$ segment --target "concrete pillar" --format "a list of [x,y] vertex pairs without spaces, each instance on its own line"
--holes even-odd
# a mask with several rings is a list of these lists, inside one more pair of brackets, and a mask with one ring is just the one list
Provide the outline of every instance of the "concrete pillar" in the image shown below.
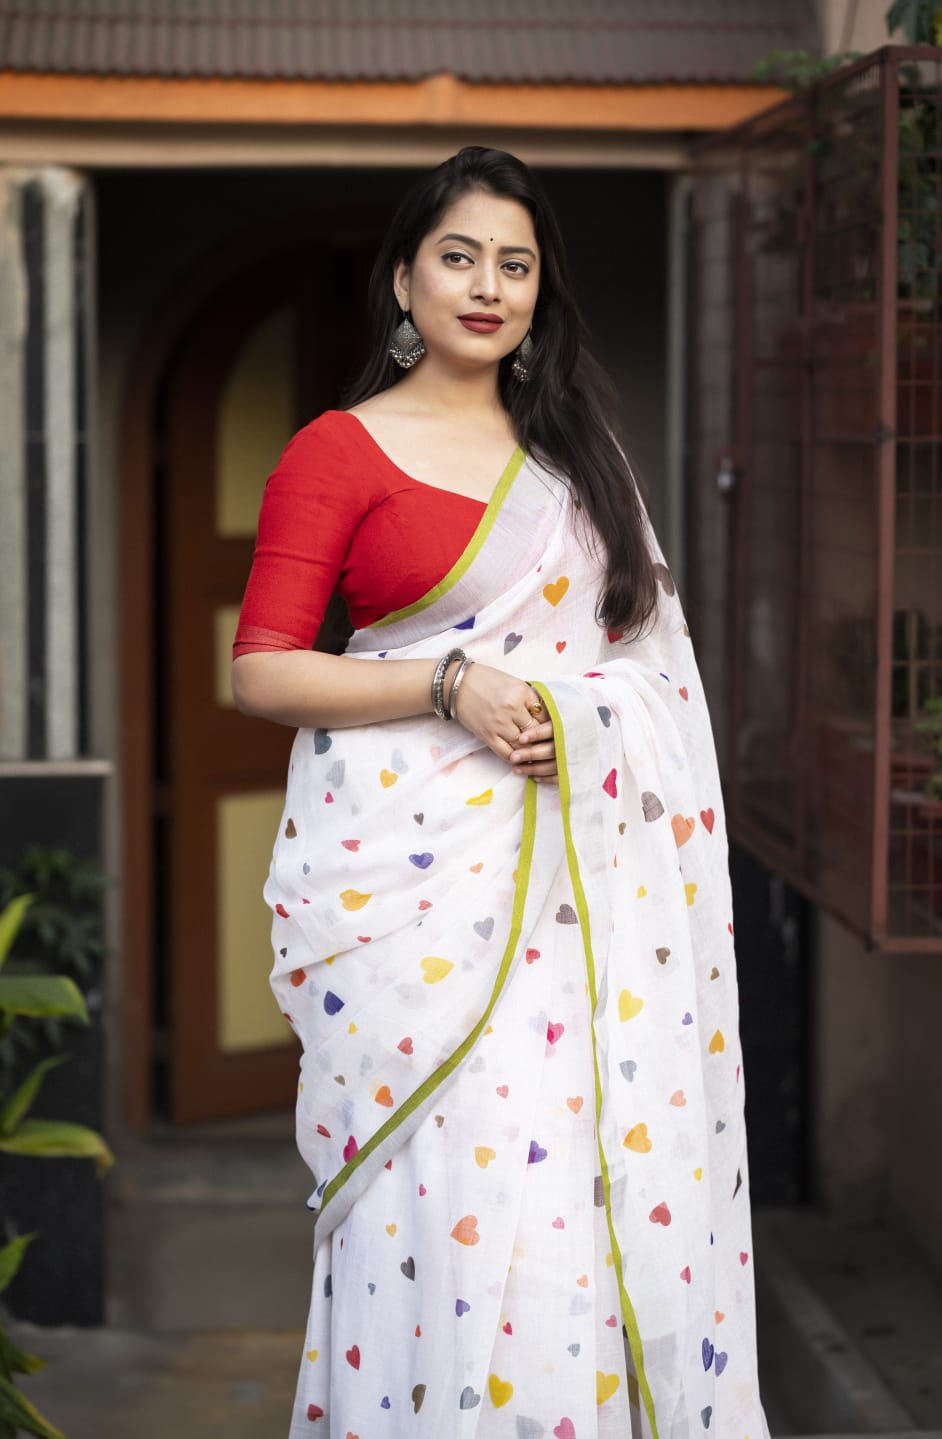
[[89,460],[91,346],[93,315],[93,198],[88,179],[76,172],[51,167],[34,170],[0,168],[0,550],[0,761],[72,760],[86,752],[84,700],[86,595],[85,513]]

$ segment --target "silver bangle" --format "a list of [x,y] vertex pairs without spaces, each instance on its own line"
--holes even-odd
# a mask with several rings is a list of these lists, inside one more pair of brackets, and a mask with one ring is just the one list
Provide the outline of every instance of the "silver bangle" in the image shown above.
[[446,720],[451,718],[445,706],[444,697],[444,686],[446,673],[450,664],[456,660],[465,660],[465,652],[459,648],[453,648],[439,660],[434,673],[431,688],[431,700],[434,712],[439,719]]
[[453,720],[457,720],[457,697],[459,688],[467,671],[475,661],[465,656],[458,668],[451,688],[448,706],[449,717]]

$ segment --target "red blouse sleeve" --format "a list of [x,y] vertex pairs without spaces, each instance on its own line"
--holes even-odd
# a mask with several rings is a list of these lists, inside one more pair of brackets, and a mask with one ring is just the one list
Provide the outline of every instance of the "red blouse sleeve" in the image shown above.
[[346,463],[345,445],[337,444],[329,416],[322,416],[301,430],[288,444],[266,485],[260,511],[257,540],[233,648],[233,657],[259,650],[311,649],[341,572],[353,536],[370,504],[357,466]]

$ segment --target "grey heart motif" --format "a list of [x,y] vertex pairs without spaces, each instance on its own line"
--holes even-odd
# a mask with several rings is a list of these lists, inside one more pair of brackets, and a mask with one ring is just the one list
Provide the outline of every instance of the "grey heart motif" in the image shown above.
[[314,750],[316,755],[320,755],[324,754],[331,748],[332,742],[331,737],[326,729],[315,729],[314,736]]
[[400,1264],[400,1269],[405,1278],[411,1281],[415,1280],[415,1264],[413,1256],[410,1256]]
[[641,796],[644,818],[646,822],[652,822],[664,815],[664,807],[658,796],[652,792],[644,791]]
[[667,947],[658,947],[656,950],[656,956],[659,963],[665,965],[672,951]]
[[724,1131],[726,1127],[725,1123],[721,1120],[717,1120],[715,1126],[715,1130],[716,1134],[720,1134]]
[[517,1439],[540,1439],[545,1432],[544,1426],[534,1419],[518,1415],[516,1419],[516,1431]]
[[482,1072],[485,1068],[485,1061],[479,1054],[471,1063],[469,1066],[469,1072],[474,1073]]
[[345,772],[345,762],[342,758],[334,761],[327,774],[328,782],[336,789],[341,788],[344,782]]
[[519,645],[522,640],[522,635],[511,632],[504,638],[504,655],[508,654]]
[[632,1082],[637,1069],[637,1065],[635,1061],[629,1059],[621,1062],[619,1066],[621,1073],[628,1082]]
[[360,1070],[361,1075],[365,1075],[373,1066],[373,1060],[370,1054],[366,1054],[361,1057]]
[[573,1343],[568,1346],[568,1351],[573,1357],[577,1357],[581,1351],[581,1344],[577,1343]]
[[472,925],[474,930],[483,940],[490,940],[494,927],[494,920],[492,916],[485,919],[477,921]]
[[565,903],[559,906],[556,915],[556,921],[561,924],[574,924],[578,923],[578,918],[576,913],[571,905]]
[[422,825],[424,822],[424,812],[420,812],[413,815],[413,819],[417,824]]
[[468,1385],[462,1391],[459,1400],[459,1408],[462,1410],[469,1410],[477,1406],[480,1402],[480,1395],[475,1392],[472,1386]]
[[607,728],[610,726],[611,718],[611,710],[606,706],[597,706],[597,712],[603,725]]
[[401,776],[407,773],[409,768],[404,759],[401,751],[398,747],[393,750],[390,763],[390,768]]

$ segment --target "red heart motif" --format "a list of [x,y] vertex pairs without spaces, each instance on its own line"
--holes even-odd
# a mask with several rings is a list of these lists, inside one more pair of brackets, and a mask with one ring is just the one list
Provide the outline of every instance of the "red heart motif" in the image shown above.
[[280,902],[276,904],[275,912],[282,917],[286,918],[290,917],[288,912]]
[[332,793],[328,792],[325,795],[325,803],[331,804],[335,801]]
[[540,957],[540,950],[533,948],[527,948],[525,955],[525,959],[528,964],[532,964],[536,959]]
[[576,1439],[576,1432],[571,1420],[567,1417],[563,1417],[560,1421],[559,1425],[555,1426],[553,1432],[557,1439]]
[[362,943],[366,943],[371,942],[371,936],[366,936],[358,935],[357,937],[358,941]]
[[650,1221],[666,1227],[671,1224],[672,1218],[670,1210],[666,1202],[660,1202],[651,1212],[649,1216]]
[[431,902],[426,900],[420,900],[418,907],[422,912],[432,907]]
[[354,1137],[350,1136],[342,1151],[344,1161],[349,1162],[355,1156],[358,1151],[358,1146]]
[[420,1184],[418,1188],[418,1192],[420,1197],[424,1197],[427,1192],[426,1188],[424,1184]]
[[349,851],[354,852],[358,851],[360,844],[360,840],[345,840],[341,842],[342,846]]
[[322,1124],[319,1123],[317,1126],[317,1133],[327,1138],[331,1137],[329,1130]]
[[689,1284],[691,1283],[691,1272],[689,1266],[685,1266],[685,1268],[680,1272],[680,1276],[683,1281]]
[[715,816],[713,807],[700,811],[700,818],[703,825],[707,832],[712,834],[715,821]]
[[355,1370],[359,1370],[360,1366],[361,1358],[359,1349],[357,1345],[354,1345],[346,1351],[346,1356],[347,1361]]
[[512,1325],[508,1320],[503,1326],[503,1332],[509,1335],[512,1335]]
[[305,969],[298,969],[291,972],[290,981],[293,987],[300,987],[305,981],[307,977]]
[[557,653],[561,654],[565,650],[567,641],[557,641],[556,644],[556,649]]
[[747,1252],[740,1252],[739,1258],[741,1265],[745,1266],[748,1261],[749,1256]]
[[688,701],[688,691],[686,687],[680,687],[678,690],[679,695],[684,701]]
[[565,1221],[560,1215],[552,1221],[552,1226],[554,1229],[561,1230],[565,1228]]
[[318,1406],[314,1404],[309,1404],[307,1411],[307,1417],[309,1421],[315,1421],[324,1416],[324,1411]]
[[499,1096],[505,1098],[508,1096],[509,1088],[506,1084],[497,1087],[496,1091]]
[[600,678],[604,678],[604,674],[601,672],[586,672],[584,677],[594,678],[596,677]]
[[561,1022],[549,1022],[547,1028],[547,1039],[550,1044],[555,1044],[565,1031],[565,1025]]
[[619,642],[623,637],[623,632],[616,631],[608,628],[606,633],[609,643],[612,644]]
[[411,1037],[405,1037],[398,1044],[398,1049],[405,1054],[410,1055],[413,1053],[413,1042]]
[[605,1324],[609,1327],[617,1327],[617,1317],[613,1314],[606,1319]]
[[602,788],[611,798],[617,798],[617,771],[613,768],[606,777],[603,783]]

